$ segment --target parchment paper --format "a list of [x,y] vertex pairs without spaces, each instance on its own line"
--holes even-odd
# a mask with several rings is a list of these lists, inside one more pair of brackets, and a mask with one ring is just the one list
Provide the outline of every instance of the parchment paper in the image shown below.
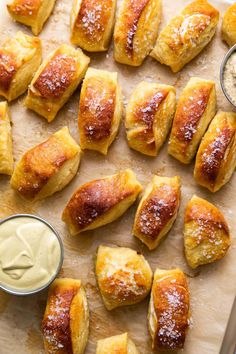
[[[65,258],[61,276],[82,279],[88,295],[91,317],[89,342],[86,350],[87,354],[95,353],[96,340],[128,331],[142,354],[151,353],[151,344],[147,329],[147,317],[148,299],[137,305],[118,309],[111,312],[106,311],[97,289],[94,271],[95,251],[100,244],[125,246],[141,251],[149,262],[154,272],[156,267],[165,268],[180,267],[188,274],[191,293],[191,304],[192,322],[182,354],[218,354],[236,289],[235,271],[236,265],[235,221],[236,207],[236,175],[219,193],[213,194],[197,186],[193,178],[193,165],[185,166],[167,155],[167,143],[157,158],[148,158],[129,149],[126,142],[123,124],[117,137],[106,158],[95,152],[84,152],[78,174],[66,189],[50,198],[32,205],[25,203],[9,188],[9,177],[0,176],[0,217],[16,213],[35,213],[45,218],[55,226],[60,233],[65,247]],[[63,208],[75,189],[83,183],[95,178],[115,173],[128,167],[133,169],[144,186],[149,182],[154,173],[166,176],[180,175],[182,182],[182,203],[176,223],[167,237],[155,251],[151,252],[132,236],[131,230],[137,203],[124,215],[119,220],[97,230],[85,233],[78,237],[72,238],[60,218]],[[125,104],[130,96],[132,90],[140,81],[145,80],[175,85],[178,95],[192,75],[215,80],[217,84],[218,108],[226,110],[233,109],[221,93],[219,81],[219,67],[227,48],[220,38],[220,22],[217,35],[212,42],[191,64],[186,66],[180,73],[175,74],[149,57],[140,68],[132,68],[114,63],[112,45],[108,53],[90,54],[92,67],[119,72],[119,79],[122,85]],[[230,225],[233,241],[230,251],[222,261],[202,268],[199,273],[195,274],[187,267],[183,254],[183,237],[182,233],[184,209],[188,201],[194,193],[214,203],[221,209]],[[39,354],[44,352],[40,328],[40,324],[45,307],[47,291],[36,296],[25,297],[16,297],[0,292],[0,354]],[[24,108],[22,104],[25,97],[21,97],[10,105],[13,123],[14,155],[16,162],[26,150],[45,139],[64,125],[68,125],[73,136],[79,141],[77,126],[77,115],[79,99],[79,89],[61,111],[53,123],[49,124],[42,118]],[[40,36],[43,41],[43,51],[44,57],[63,42],[69,43],[69,16],[73,0],[58,0],[54,11]],[[0,41],[20,30],[31,33],[29,29],[12,21],[5,8],[6,0],[0,0]],[[164,0],[162,26],[189,2],[184,0]],[[211,3],[219,9],[222,15],[229,3],[211,0]]]

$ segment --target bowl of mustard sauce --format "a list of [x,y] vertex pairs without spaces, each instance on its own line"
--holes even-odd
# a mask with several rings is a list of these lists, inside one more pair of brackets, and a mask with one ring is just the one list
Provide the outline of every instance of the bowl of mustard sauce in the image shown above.
[[52,283],[59,273],[62,266],[64,253],[61,239],[57,231],[45,220],[37,216],[29,214],[16,214],[0,220],[0,289],[12,294],[21,296],[35,294],[45,289]]
[[220,72],[220,79],[221,87],[225,96],[230,103],[236,108],[236,45],[232,46],[225,56],[222,62]]

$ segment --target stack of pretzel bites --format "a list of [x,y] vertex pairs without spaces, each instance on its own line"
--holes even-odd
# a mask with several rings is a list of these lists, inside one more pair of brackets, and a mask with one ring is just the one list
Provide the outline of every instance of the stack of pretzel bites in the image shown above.
[[[236,24],[233,26],[234,6],[227,10],[221,31],[219,20],[228,6],[207,0],[181,1],[182,9],[171,1],[151,0],[77,0],[70,2],[62,0],[14,0],[4,5],[4,16],[11,31],[6,30],[0,40],[0,174],[11,176],[0,181],[0,192],[2,196],[1,216],[27,212],[47,218],[60,232],[65,249],[65,261],[60,275],[49,288],[45,313],[40,307],[41,320],[34,321],[40,340],[29,349],[34,353],[41,351],[43,342],[46,353],[65,354],[95,353],[99,354],[173,352],[180,350],[189,354],[216,354],[219,347],[235,287],[229,280],[232,275],[233,242],[234,181],[233,175],[236,165],[236,113],[225,103],[219,88],[218,72],[211,67],[221,61],[227,50],[224,40],[230,45],[235,43]],[[25,304],[33,304],[39,295],[25,300]],[[14,351],[7,343],[3,354]],[[223,316],[218,316],[220,297]],[[226,302],[222,298],[225,287],[227,281]],[[219,58],[214,51],[216,45],[220,47]],[[28,353],[23,344],[18,353]],[[167,22],[166,15],[170,12],[172,17]],[[24,309],[21,314],[24,323]],[[204,333],[210,331],[207,339]]]

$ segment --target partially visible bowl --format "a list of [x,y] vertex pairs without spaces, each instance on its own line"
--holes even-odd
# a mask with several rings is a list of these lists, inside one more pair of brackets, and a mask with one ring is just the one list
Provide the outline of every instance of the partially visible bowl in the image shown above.
[[[225,68],[228,61],[231,56],[235,51],[236,53],[236,44],[233,46],[232,46],[226,54],[222,62],[220,69],[220,81],[221,87],[225,96],[230,103],[236,108],[236,103],[234,102],[233,101],[231,97],[227,91],[227,90],[224,83],[224,78]],[[236,87],[235,90],[236,92]]]

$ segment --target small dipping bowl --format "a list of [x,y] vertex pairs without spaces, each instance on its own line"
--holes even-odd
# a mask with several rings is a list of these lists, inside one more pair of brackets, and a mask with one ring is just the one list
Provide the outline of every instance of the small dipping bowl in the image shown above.
[[[236,45],[235,43],[226,54],[222,62],[220,70],[220,81],[221,87],[225,96],[230,103],[236,108],[236,99],[235,102],[234,102],[231,97],[225,86],[224,80],[225,70],[226,65],[228,62],[228,61],[233,53],[236,52]],[[235,97],[236,95],[236,86],[235,88]]]
[[[64,253],[62,241],[57,231],[45,220],[37,216],[30,214],[15,214],[0,220],[0,289],[14,295],[24,296],[38,293],[45,289],[53,282],[60,272],[63,262]],[[28,219],[32,219],[37,222],[39,222],[46,226],[45,231],[50,234],[46,235],[36,236],[43,241],[43,237],[47,240],[53,242],[54,247],[51,251],[57,254],[57,259],[54,272],[50,276],[48,281],[43,284],[39,279],[40,287],[33,286],[31,290],[28,285],[26,289],[20,288],[16,284],[16,288],[12,285],[7,284],[7,282],[3,280],[3,273],[6,278],[3,268],[7,273],[11,272],[11,283],[14,282],[14,278],[16,277],[22,278],[21,273],[25,274],[24,267],[21,269],[17,269],[17,265],[13,266],[13,262],[18,263],[18,266],[22,264],[22,257],[27,257],[25,258],[30,265],[26,265],[28,271],[31,267],[31,260],[28,256],[33,254],[33,252],[29,245],[25,241],[17,232],[17,228],[11,233],[10,231],[4,242],[1,233],[5,230],[1,227],[8,224],[13,226],[13,223],[8,223],[11,221],[16,221],[20,218],[18,221],[23,222],[22,218]],[[14,259],[4,259],[7,253],[7,250],[1,257],[1,247],[5,241],[8,242],[6,249],[10,249],[12,242],[10,241],[14,241],[14,247],[25,245],[25,250],[17,255],[17,251]],[[49,268],[50,259],[50,250],[45,244],[40,245],[40,240],[38,245],[36,244],[35,248],[40,255],[49,255],[46,259],[48,266],[47,270],[49,275],[50,267]],[[24,235],[30,239],[30,233]],[[31,240],[33,243],[33,237],[36,239],[33,234]],[[11,237],[15,237],[15,240],[10,240]],[[53,237],[55,237],[57,244],[54,242]],[[42,274],[44,274],[44,269],[42,266]],[[38,261],[34,263],[38,265]],[[35,272],[38,276],[39,272]],[[34,252],[35,260],[36,258],[35,254]],[[26,221],[25,225],[27,225]],[[48,245],[50,245],[49,241]]]

